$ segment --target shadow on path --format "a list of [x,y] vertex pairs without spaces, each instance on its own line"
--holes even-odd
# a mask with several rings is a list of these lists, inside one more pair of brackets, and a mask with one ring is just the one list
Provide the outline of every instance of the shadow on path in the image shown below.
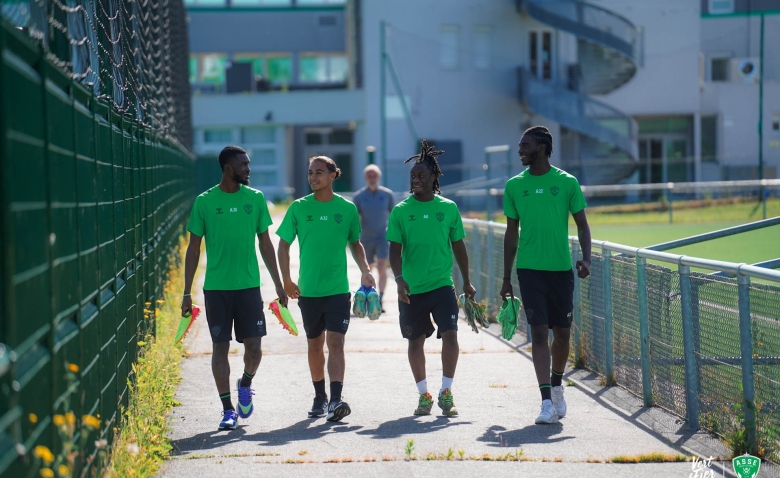
[[495,425],[487,429],[483,435],[477,440],[487,443],[491,446],[504,447],[512,447],[516,448],[530,444],[548,444],[573,439],[573,436],[556,436],[561,434],[563,430],[563,425],[559,423],[547,425],[530,425],[518,430],[507,431],[504,427]]
[[399,438],[406,435],[413,434],[420,434],[429,433],[455,426],[471,424],[472,422],[457,421],[444,417],[438,417],[433,421],[422,421],[420,417],[411,416],[382,423],[377,428],[359,431],[357,434],[370,436],[375,439],[388,439]]

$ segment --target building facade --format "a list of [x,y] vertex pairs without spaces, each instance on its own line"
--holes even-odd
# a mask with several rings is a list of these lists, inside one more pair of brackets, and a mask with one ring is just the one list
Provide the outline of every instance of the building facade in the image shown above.
[[[418,139],[426,138],[447,152],[442,156],[445,185],[487,176],[497,179],[521,171],[513,149],[525,127],[546,124],[555,136],[553,162],[576,174],[584,184],[635,183],[758,178],[759,152],[758,123],[760,81],[763,72],[763,177],[776,177],[780,154],[780,58],[771,54],[780,34],[780,12],[771,10],[772,0],[745,0],[592,0],[588,2],[527,0],[188,0],[195,147],[207,170],[218,176],[215,155],[228,142],[249,148],[253,162],[252,184],[274,198],[308,194],[306,158],[319,153],[333,157],[345,173],[338,186],[343,192],[361,187],[364,164],[373,160],[385,169],[385,182],[399,192],[409,187],[404,159],[416,153]],[[502,155],[486,171],[485,146],[511,144],[510,165]],[[764,17],[764,58],[761,66],[761,13]]]

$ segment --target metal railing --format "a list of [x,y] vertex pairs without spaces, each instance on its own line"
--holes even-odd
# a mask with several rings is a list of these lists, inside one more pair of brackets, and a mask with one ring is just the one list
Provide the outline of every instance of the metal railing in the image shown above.
[[[780,326],[780,272],[755,266],[704,259],[594,240],[590,277],[582,280],[575,276],[573,330],[574,362],[605,377],[608,384],[617,384],[642,398],[645,406],[660,406],[686,419],[693,430],[702,427],[723,434],[742,426],[754,451],[760,438],[774,444],[769,448],[775,450],[780,442]],[[498,310],[503,269],[503,237],[507,225],[493,222],[464,219],[471,277],[480,297],[487,302],[493,314]],[[572,264],[581,257],[578,238],[570,237]],[[736,279],[696,271],[732,273]],[[528,324],[518,330],[530,338]],[[518,281],[512,277],[514,290],[519,291]]]

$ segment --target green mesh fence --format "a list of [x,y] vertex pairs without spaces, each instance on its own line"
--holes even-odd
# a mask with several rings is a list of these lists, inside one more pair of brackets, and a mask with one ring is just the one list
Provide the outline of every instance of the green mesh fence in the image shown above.
[[[743,400],[742,354],[740,340],[739,288],[736,279],[712,275],[712,271],[690,273],[690,314],[695,383],[686,384],[685,343],[683,329],[683,302],[681,283],[685,277],[660,263],[649,263],[643,268],[646,279],[649,379],[652,404],[662,407],[683,418],[688,418],[687,391],[699,390],[694,402],[698,405],[700,425],[725,437],[744,428],[741,415]],[[608,369],[606,313],[607,295],[611,297],[613,371],[616,384],[643,398],[642,355],[638,268],[636,258],[614,255],[605,263],[599,248],[593,250],[590,278],[579,280],[579,296],[575,295],[575,307],[579,312],[581,324],[578,330],[581,342],[580,359],[586,368],[605,376]],[[753,282],[749,287],[755,397],[759,446],[774,463],[780,462],[780,313],[780,285]],[[498,295],[503,279],[503,239],[505,225],[466,220],[466,242],[470,257],[470,274],[478,292],[478,299],[491,302],[494,314],[500,300]],[[610,267],[610,280],[606,289],[604,279],[606,266]],[[518,333],[526,335],[525,318],[519,324]],[[457,265],[454,272],[457,286],[461,286]],[[512,281],[515,292],[519,291],[513,270]]]
[[[84,2],[6,2],[2,2],[0,35],[0,159],[3,173],[0,182],[0,272],[0,475],[11,477],[29,476],[31,449],[42,444],[57,453],[62,447],[52,416],[71,411],[78,417],[88,414],[100,417],[101,427],[90,435],[85,456],[77,460],[77,474],[88,473],[95,440],[104,438],[111,443],[121,407],[128,404],[128,380],[132,380],[132,365],[137,358],[139,336],[154,332],[154,319],[144,314],[145,305],[161,298],[163,281],[194,195],[194,169],[191,155],[182,145],[188,145],[189,119],[181,120],[179,108],[188,111],[188,99],[176,102],[173,88],[188,92],[185,67],[160,63],[176,49],[187,52],[182,3]],[[66,363],[79,366],[75,382],[69,384],[65,377]],[[95,20],[95,29],[83,22]],[[164,32],[163,21],[172,28]],[[178,7],[180,21],[174,18]]]

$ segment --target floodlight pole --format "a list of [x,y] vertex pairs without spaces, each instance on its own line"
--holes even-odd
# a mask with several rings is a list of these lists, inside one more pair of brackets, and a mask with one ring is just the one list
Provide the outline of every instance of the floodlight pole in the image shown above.
[[[758,179],[763,181],[763,151],[764,147],[763,138],[763,101],[764,79],[764,42],[765,20],[764,12],[760,13],[760,42],[759,79],[759,111],[758,128],[759,150],[758,155],[759,159],[758,170]],[[763,219],[766,219],[766,202],[764,188],[762,184],[759,187],[760,200],[762,204]]]

